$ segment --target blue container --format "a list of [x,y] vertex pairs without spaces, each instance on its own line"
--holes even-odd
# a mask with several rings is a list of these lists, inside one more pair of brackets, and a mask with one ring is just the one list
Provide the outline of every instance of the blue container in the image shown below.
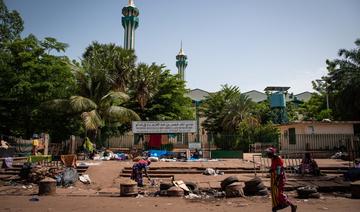
[[280,92],[276,92],[278,93],[273,93],[270,97],[270,102],[271,108],[285,108],[286,106],[285,96],[284,93]]

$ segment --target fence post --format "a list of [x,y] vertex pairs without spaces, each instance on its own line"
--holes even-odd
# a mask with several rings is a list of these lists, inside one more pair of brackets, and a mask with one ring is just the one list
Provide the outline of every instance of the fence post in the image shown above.
[[69,153],[71,154],[75,154],[76,150],[76,144],[75,137],[76,136],[72,135],[70,137],[70,146],[69,151],[70,149]]
[[49,134],[45,133],[44,136],[44,155],[48,155],[49,151]]

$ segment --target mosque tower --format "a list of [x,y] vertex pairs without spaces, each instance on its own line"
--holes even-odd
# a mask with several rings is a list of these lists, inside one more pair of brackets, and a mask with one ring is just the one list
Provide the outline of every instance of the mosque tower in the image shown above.
[[178,73],[180,77],[181,80],[185,81],[185,70],[188,64],[187,57],[184,52],[182,46],[182,42],[181,45],[180,51],[176,57],[176,65],[178,69]]
[[123,16],[122,19],[122,25],[124,28],[124,48],[126,49],[130,49],[134,50],[135,42],[135,31],[137,28],[139,24],[139,17],[138,19],[139,14],[139,10],[135,5],[133,0],[129,0],[128,5],[123,8],[122,11]]

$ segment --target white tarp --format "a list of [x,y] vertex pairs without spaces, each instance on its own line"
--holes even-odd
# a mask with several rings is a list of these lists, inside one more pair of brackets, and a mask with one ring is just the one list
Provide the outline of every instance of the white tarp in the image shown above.
[[133,121],[132,124],[132,129],[133,133],[140,133],[144,134],[151,133],[196,133],[196,121],[194,120],[185,120],[183,121]]

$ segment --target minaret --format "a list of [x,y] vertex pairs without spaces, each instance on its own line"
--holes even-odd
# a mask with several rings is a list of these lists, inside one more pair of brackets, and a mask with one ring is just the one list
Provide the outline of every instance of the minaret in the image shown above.
[[139,20],[138,15],[139,17],[139,11],[136,7],[133,1],[134,0],[129,0],[128,5],[122,9],[122,15],[123,13],[122,21],[122,25],[124,28],[124,48],[127,49],[132,49],[133,51],[135,44],[135,31],[137,28],[139,24]]
[[176,60],[176,65],[178,69],[178,73],[180,77],[181,80],[185,81],[185,70],[188,64],[187,57],[184,52],[182,46],[182,41],[181,43],[181,48],[179,53],[176,57],[177,61]]

